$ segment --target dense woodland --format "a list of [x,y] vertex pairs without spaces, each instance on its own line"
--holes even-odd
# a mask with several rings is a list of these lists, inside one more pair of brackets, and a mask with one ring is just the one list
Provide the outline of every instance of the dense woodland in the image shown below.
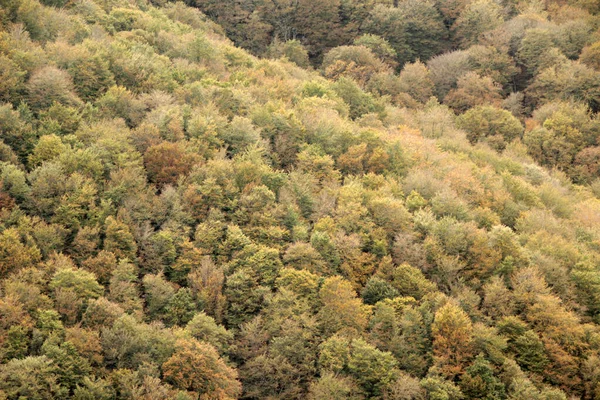
[[330,400],[539,400],[600,399],[600,117],[600,3],[595,0],[234,0],[191,0],[187,3],[135,0],[0,0],[0,399],[155,400],[293,399]]

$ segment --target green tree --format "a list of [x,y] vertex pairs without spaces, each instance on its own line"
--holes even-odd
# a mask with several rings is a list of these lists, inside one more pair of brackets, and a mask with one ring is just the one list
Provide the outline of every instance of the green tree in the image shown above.
[[87,57],[76,60],[68,69],[72,77],[75,90],[82,100],[87,101],[93,101],[115,84],[113,75],[109,69],[109,65],[107,61],[98,56]]
[[421,386],[426,390],[428,394],[428,398],[432,400],[442,400],[461,399],[466,398],[459,388],[454,383],[443,378],[438,376],[431,376],[421,380]]
[[367,32],[380,36],[387,40],[396,53],[400,67],[407,62],[413,62],[418,59],[426,60],[440,52],[443,48],[443,39],[448,35],[441,16],[435,8],[433,2],[425,1],[410,1],[398,2],[397,7],[392,7],[379,4],[374,7],[364,24]]
[[41,350],[43,355],[53,361],[53,365],[56,369],[57,381],[60,385],[70,391],[83,382],[84,378],[88,376],[91,372],[91,367],[88,361],[81,357],[74,345],[68,341],[58,344],[54,338],[50,338],[44,344]]
[[127,225],[111,216],[108,216],[105,221],[105,227],[104,250],[112,252],[117,257],[120,259],[136,260],[137,244]]
[[536,333],[530,330],[529,330],[515,339],[513,347],[517,355],[516,358],[520,366],[529,371],[540,373],[543,371],[548,362],[548,359],[545,353],[544,346]]
[[59,397],[64,397],[68,395],[68,390],[59,384],[56,368],[48,357],[43,356],[32,356],[22,359],[14,359],[5,364],[0,367],[0,388],[8,398],[26,398],[34,400],[50,400]]
[[519,72],[513,59],[507,52],[492,46],[475,45],[468,48],[469,58],[469,63],[472,69],[480,75],[489,77],[495,82],[499,84],[506,89],[509,84],[512,83],[514,76]]
[[395,368],[397,363],[392,354],[378,350],[373,346],[361,339],[356,339],[351,342],[351,352],[347,367],[349,373],[353,375],[359,385],[364,389],[368,396],[375,396],[381,394],[386,386],[393,382],[399,373]]
[[480,37],[484,32],[491,30],[499,26],[503,21],[501,10],[500,6],[494,2],[489,0],[477,0],[468,4],[460,14],[452,26],[452,30],[456,38],[463,48],[467,48],[471,45],[477,44]]
[[167,322],[174,325],[184,325],[191,321],[196,311],[196,305],[192,296],[190,288],[180,288],[170,299],[165,309]]
[[199,312],[187,324],[185,328],[188,333],[195,339],[208,343],[215,347],[222,354],[226,351],[232,342],[234,337],[232,332],[217,324],[213,318],[203,312]]
[[568,61],[543,70],[535,76],[534,80],[527,90],[530,95],[539,102],[547,102],[555,100],[564,100],[573,99],[587,103],[592,110],[597,110],[600,106],[600,72],[586,66],[578,62]]
[[524,131],[523,127],[518,119],[513,116],[510,112],[490,106],[479,106],[468,110],[457,118],[457,126],[463,129],[467,132],[467,137],[471,143],[475,143],[481,140],[485,140],[495,148],[501,150],[505,148],[508,143],[522,135]]
[[372,34],[364,34],[354,40],[353,43],[356,46],[363,46],[371,50],[371,52],[388,65],[393,68],[397,65],[396,59],[397,55],[396,51],[392,48],[388,41],[382,37]]
[[363,91],[355,82],[350,79],[344,78],[340,78],[333,87],[334,90],[348,105],[350,109],[350,114],[351,118],[357,118],[368,113],[372,113],[383,112],[383,105],[375,99],[372,95]]
[[300,41],[295,39],[282,42],[276,37],[267,49],[267,56],[271,58],[280,58],[285,57],[290,61],[303,68],[309,68],[310,66],[309,56],[307,51]]
[[365,304],[371,305],[375,304],[380,301],[386,299],[391,299],[398,296],[398,291],[389,283],[383,280],[376,277],[371,277],[367,282],[361,294],[362,297]]
[[150,320],[167,318],[167,307],[176,292],[174,285],[164,279],[162,275],[156,275],[148,274],[143,277],[142,282],[144,290],[146,303],[146,313],[149,319]]
[[465,374],[462,374],[460,384],[461,390],[468,398],[489,399],[502,399],[506,396],[504,384],[499,379],[494,376],[494,371],[490,363],[481,355],[478,355],[473,364],[467,368]]

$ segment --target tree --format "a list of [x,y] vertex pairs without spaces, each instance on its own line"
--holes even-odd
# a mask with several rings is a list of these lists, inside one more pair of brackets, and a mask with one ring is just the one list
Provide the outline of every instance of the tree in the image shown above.
[[362,45],[360,46],[343,46],[337,47],[329,51],[324,57],[321,67],[324,72],[326,77],[333,79],[338,79],[343,76],[355,80],[359,85],[364,86],[371,78],[374,74],[387,71],[390,68],[368,48]]
[[545,69],[535,76],[532,84],[526,89],[530,95],[539,102],[547,102],[555,100],[564,100],[573,99],[587,103],[592,110],[598,110],[600,106],[600,72],[586,66],[578,62],[571,61],[567,61]]
[[50,161],[56,157],[67,151],[68,147],[64,145],[59,137],[55,135],[45,135],[40,138],[29,158],[30,165],[35,166],[41,165],[45,161]]
[[421,385],[426,391],[428,393],[429,399],[434,400],[442,400],[461,399],[465,398],[459,387],[456,386],[452,381],[446,380],[442,377],[436,376],[431,376],[421,380]]
[[381,4],[377,4],[371,11],[368,17],[364,23],[364,28],[367,32],[381,37],[388,41],[395,52],[397,56],[397,61],[400,66],[407,62],[412,61],[413,54],[411,49],[407,42],[407,29],[402,12],[398,9]]
[[517,337],[514,342],[513,347],[517,355],[516,358],[520,366],[526,370],[539,373],[543,371],[548,362],[548,359],[545,353],[544,346],[536,333],[530,330]]
[[347,369],[354,377],[359,385],[364,389],[368,396],[375,396],[381,394],[386,386],[392,382],[397,378],[398,372],[395,368],[397,363],[391,353],[387,352],[383,352],[361,339],[356,339],[351,342],[351,348],[350,357],[348,361]]
[[326,337],[338,332],[361,333],[366,326],[368,319],[368,313],[367,309],[356,295],[350,283],[339,276],[335,276],[325,280],[319,292],[319,296],[323,305],[317,316],[320,322],[322,328]]
[[512,82],[514,76],[517,74],[518,70],[513,59],[507,52],[492,46],[475,45],[468,48],[469,58],[469,63],[472,69],[480,75],[489,77],[495,82],[499,84],[506,89],[508,85]]
[[64,289],[71,289],[79,298],[86,299],[93,299],[97,298],[103,294],[104,290],[98,283],[95,276],[91,273],[84,270],[80,270],[72,268],[65,268],[57,271],[50,282],[49,286],[51,290]]
[[88,361],[81,357],[74,345],[68,341],[58,344],[56,338],[52,337],[45,342],[41,349],[43,355],[44,355],[53,361],[53,367],[56,368],[57,382],[71,392],[77,385],[82,383],[84,378],[91,373],[91,367]]
[[420,299],[427,294],[435,291],[436,285],[427,279],[423,274],[421,270],[406,263],[403,263],[393,269],[391,279],[392,279],[391,284],[397,290],[400,295],[413,297],[416,299]]
[[[117,266],[117,260],[114,253],[105,250],[101,250],[95,257],[90,257],[82,261],[81,264],[83,268],[93,273],[98,279],[100,283],[105,284],[109,282],[112,273]],[[87,255],[83,251],[82,247],[87,245],[95,247],[99,241],[99,237],[89,238],[94,240],[97,243],[86,241],[84,243],[83,235],[78,235],[79,240],[77,243],[79,249],[82,249],[78,253],[83,256]],[[96,229],[93,231],[97,236],[100,230]],[[82,233],[82,229],[78,232]]]
[[359,85],[350,79],[342,77],[337,81],[333,87],[334,91],[346,102],[350,109],[350,117],[354,119],[368,113],[375,113],[383,111],[383,107],[381,103],[376,100],[372,95],[363,91],[359,86]]
[[184,325],[192,319],[196,311],[196,305],[193,299],[189,288],[180,288],[171,298],[165,310],[166,312],[166,321],[172,325]]
[[124,314],[124,310],[117,304],[111,302],[104,297],[101,297],[97,299],[89,301],[85,312],[82,318],[82,325],[93,329],[97,329],[103,327],[110,327],[118,318]]
[[27,122],[26,112],[32,113],[28,108],[24,107],[14,110],[12,104],[4,104],[0,106],[0,126],[3,132],[3,142],[11,148],[16,154],[21,162],[25,162],[31,150],[35,145],[36,133],[30,123],[31,121]]
[[239,116],[235,116],[220,136],[223,141],[228,147],[228,154],[233,155],[241,153],[249,147],[257,143],[260,138],[260,134],[253,124],[251,120],[247,118]]
[[105,227],[104,250],[111,252],[120,259],[124,259],[135,260],[137,251],[137,245],[134,238],[129,229],[124,223],[110,216],[105,219]]
[[577,154],[585,148],[590,139],[589,134],[585,128],[588,117],[586,106],[562,105],[544,117],[542,126],[533,129],[525,134],[523,139],[529,153],[542,165],[553,166],[567,172],[573,171],[574,160]]
[[87,304],[88,300],[100,297],[103,293],[104,289],[97,281],[94,275],[88,271],[71,268],[67,268],[56,271],[49,285],[50,289],[53,290],[54,298],[56,302],[56,309],[60,311],[66,318],[68,322],[73,323],[79,318]]
[[74,391],[73,398],[76,400],[110,400],[114,398],[115,394],[113,388],[108,381],[100,378],[98,379],[93,379],[85,377],[80,387],[79,384]]
[[597,41],[583,48],[579,57],[579,61],[584,64],[591,68],[598,70],[600,70],[600,41]]
[[241,386],[237,378],[237,374],[235,370],[227,366],[219,356],[215,348],[208,344],[194,339],[181,339],[176,342],[174,354],[162,364],[162,369],[165,379],[180,389],[194,392],[202,398],[221,399],[234,399],[241,393]]
[[503,22],[500,6],[489,0],[477,0],[468,4],[453,24],[452,29],[458,41],[464,49],[472,45],[477,44],[481,34],[497,27]]
[[148,174],[148,179],[159,187],[162,187],[168,184],[175,184],[180,176],[185,175],[190,172],[193,166],[199,159],[197,155],[187,152],[183,144],[179,143],[165,142],[149,147],[144,155],[144,165]]
[[211,344],[213,346],[222,354],[226,351],[233,340],[233,333],[227,330],[222,326],[217,324],[213,318],[203,312],[199,312],[187,324],[185,328],[188,333],[195,339]]
[[438,53],[443,47],[442,43],[447,33],[442,20],[441,16],[435,8],[433,2],[427,1],[411,1],[398,2],[397,7],[392,7],[379,4],[374,7],[365,23],[365,30],[370,33],[381,36],[388,41],[397,54],[397,60],[400,66],[408,62],[413,62],[418,59],[427,60]]
[[527,29],[521,42],[517,55],[520,62],[526,66],[529,73],[533,75],[546,68],[550,67],[555,64],[558,60],[551,50],[555,47],[554,36],[550,29],[538,28]]
[[267,354],[262,354],[249,360],[243,367],[244,396],[254,398],[265,398],[277,393],[282,398],[292,398],[301,396],[302,391],[298,377],[298,370],[297,366],[293,365],[284,357],[279,355],[271,356]]
[[290,61],[303,68],[310,68],[310,63],[308,53],[307,51],[300,41],[295,39],[282,42],[276,37],[267,49],[267,56],[271,58],[280,58],[285,57]]
[[419,380],[409,375],[401,373],[399,378],[388,386],[385,390],[383,395],[383,399],[388,400],[426,400],[426,391],[421,386]]
[[436,312],[434,321],[432,325],[433,346],[433,350],[435,365],[442,374],[450,378],[453,378],[463,373],[466,367],[473,355],[473,348],[472,325],[470,320],[464,311],[457,306],[451,303],[447,303]]
[[431,351],[432,347],[430,331],[430,326],[433,316],[427,310],[421,309],[417,309],[412,306],[407,306],[402,313],[401,317],[398,322],[398,328],[401,332],[397,337],[393,337],[390,346],[390,351],[396,356],[399,361],[399,367],[403,370],[415,376],[423,376],[432,363]]
[[457,88],[450,91],[444,99],[444,103],[455,109],[457,112],[463,112],[472,107],[485,104],[499,105],[501,99],[500,92],[501,88],[489,77],[481,77],[475,72],[468,72],[457,80]]
[[598,176],[600,175],[600,146],[596,146],[594,147],[589,147],[582,150],[575,156],[574,165],[574,180],[578,182],[590,182]]
[[403,21],[406,32],[406,42],[411,50],[411,55],[409,60],[400,60],[400,62],[407,61],[414,62],[418,60],[426,61],[432,57],[438,54],[445,49],[444,41],[447,40],[448,32],[443,22],[442,17],[436,8],[435,1],[406,0],[398,3],[396,9],[391,12],[392,16],[397,9]]
[[77,60],[70,66],[69,71],[73,79],[74,88],[83,101],[89,101],[94,100],[107,91],[115,82],[107,61],[98,56],[86,57]]
[[522,135],[524,130],[519,120],[513,116],[510,112],[496,108],[492,106],[479,106],[468,110],[457,118],[457,127],[464,129],[467,133],[467,137],[472,144],[484,139],[489,142],[492,146],[499,150],[504,149],[508,143]]
[[26,398],[34,400],[50,400],[59,397],[65,397],[69,394],[67,388],[61,386],[58,382],[58,378],[56,368],[48,357],[43,355],[34,357],[32,356],[22,359],[14,359],[5,364],[0,367],[0,390],[9,398]]
[[189,286],[196,298],[198,302],[204,306],[204,311],[218,322],[222,322],[226,300],[223,294],[224,276],[222,269],[214,265],[210,257],[204,257],[198,267],[188,275],[188,282]]
[[327,271],[324,260],[321,255],[311,244],[299,242],[291,245],[287,250],[283,256],[284,263],[298,270],[304,270],[321,275],[326,275]]
[[150,320],[161,319],[165,319],[168,317],[167,312],[167,306],[176,292],[174,285],[166,281],[162,275],[156,275],[148,274],[143,277],[142,283],[144,288],[146,304],[146,313]]
[[426,103],[433,94],[434,84],[431,79],[429,70],[426,65],[419,61],[415,61],[417,62],[405,64],[399,76],[399,89],[403,92],[409,94],[414,99],[421,103]]
[[68,73],[55,67],[47,66],[34,72],[31,76],[27,84],[27,99],[29,104],[34,110],[38,112],[49,107],[55,102],[67,105],[79,105],[81,101],[74,92],[73,83]]
[[430,76],[435,86],[435,93],[439,100],[443,100],[451,90],[455,88],[459,79],[472,69],[469,60],[469,52],[462,50],[458,50],[439,55],[432,58],[426,62],[430,72]]
[[109,285],[109,291],[108,300],[115,302],[126,312],[135,314],[140,313],[143,307],[142,300],[139,295],[139,289],[137,284],[138,274],[138,270],[133,264],[129,263],[125,260],[122,260],[113,271]]
[[389,283],[383,280],[376,277],[371,277],[367,282],[361,294],[364,302],[369,305],[373,305],[382,300],[387,299],[391,299],[398,296],[398,291]]
[[161,323],[146,324],[139,322],[130,315],[123,315],[113,323],[111,327],[103,330],[101,340],[102,350],[105,357],[105,365],[117,369],[137,369],[145,367],[155,368],[166,362],[174,354],[174,347],[177,339],[171,331],[165,329]]
[[465,374],[462,375],[460,383],[461,391],[469,398],[490,399],[488,400],[505,398],[505,386],[499,379],[494,376],[494,371],[491,365],[482,355],[478,355],[472,365],[467,368]]
[[18,232],[15,228],[10,228],[3,231],[0,235],[0,272],[4,274],[24,268],[34,266],[42,258],[39,250],[35,245],[29,244],[25,245],[21,242],[21,238]]
[[311,383],[309,388],[308,399],[313,400],[344,400],[348,399],[353,400],[358,400],[360,397],[355,383],[350,379],[346,377],[336,375],[330,372],[326,372],[321,375],[319,379]]
[[396,59],[397,55],[396,51],[392,48],[388,41],[382,37],[372,34],[364,34],[353,41],[353,46],[363,46],[367,48],[382,61],[392,68],[396,68],[397,64]]
[[0,101],[7,102],[16,101],[18,93],[23,91],[24,85],[24,79],[27,73],[21,69],[18,64],[3,54],[0,58]]
[[229,327],[236,327],[252,318],[262,307],[264,296],[269,292],[268,287],[260,286],[255,272],[246,268],[241,268],[227,278],[224,290],[224,294],[227,299],[228,305],[226,313],[226,319]]

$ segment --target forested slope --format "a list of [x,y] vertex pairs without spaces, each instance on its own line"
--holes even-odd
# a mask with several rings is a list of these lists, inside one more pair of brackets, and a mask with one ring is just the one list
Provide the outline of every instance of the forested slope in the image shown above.
[[[445,36],[431,39],[441,46],[421,61],[399,58],[392,42],[370,33],[358,43],[323,52],[323,65],[315,70],[299,41],[273,43],[269,56],[295,60],[258,58],[232,45],[222,29],[196,9],[182,4],[89,0],[69,1],[1,0],[0,51],[0,399],[433,399],[600,399],[600,145],[598,43],[595,2],[566,5],[531,2],[506,11],[491,35],[473,34],[464,48],[453,51]],[[540,51],[537,40],[546,40],[551,51]],[[485,36],[498,40],[498,45],[485,44]],[[465,6],[479,11],[480,0]],[[570,35],[554,35],[558,26]]]

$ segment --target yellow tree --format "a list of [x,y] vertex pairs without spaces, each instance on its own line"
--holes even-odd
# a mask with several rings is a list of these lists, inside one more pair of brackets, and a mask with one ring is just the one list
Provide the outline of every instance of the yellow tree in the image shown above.
[[195,392],[200,399],[221,400],[233,399],[237,398],[241,391],[241,385],[237,379],[237,372],[226,365],[224,361],[220,358],[216,349],[209,344],[192,339],[181,339],[176,344],[176,351],[162,366],[163,374],[165,379],[179,389]]
[[323,331],[329,336],[337,332],[360,333],[364,330],[368,322],[368,308],[362,304],[352,287],[351,283],[338,276],[334,276],[325,280],[319,294],[320,299],[323,305],[318,315],[318,318]]
[[466,366],[473,356],[473,339],[472,324],[466,313],[459,307],[451,303],[447,303],[436,312],[434,321],[432,327],[434,360],[435,366],[441,373],[449,378],[453,378],[457,375],[463,373]]

